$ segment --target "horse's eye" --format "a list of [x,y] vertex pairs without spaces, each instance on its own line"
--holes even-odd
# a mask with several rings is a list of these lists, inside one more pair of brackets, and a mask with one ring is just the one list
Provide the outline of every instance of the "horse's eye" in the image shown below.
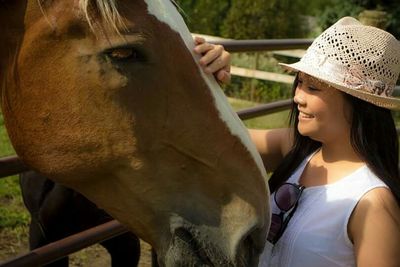
[[144,61],[145,58],[143,54],[135,49],[133,48],[115,48],[107,51],[106,53],[108,56],[110,58],[114,60],[123,61]]

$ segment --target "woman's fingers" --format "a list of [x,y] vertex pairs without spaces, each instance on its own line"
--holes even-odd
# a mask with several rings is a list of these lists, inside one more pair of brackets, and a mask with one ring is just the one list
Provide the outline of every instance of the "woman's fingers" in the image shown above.
[[194,49],[195,53],[202,55],[201,59],[198,61],[203,68],[206,73],[210,74],[214,74],[218,81],[224,83],[229,83],[231,78],[230,71],[230,64],[231,58],[229,52],[225,51],[223,46],[211,44],[206,42],[204,38],[199,37],[195,37],[194,41],[196,45]]
[[218,45],[215,45],[214,47],[205,54],[203,56],[200,60],[200,64],[203,66],[208,66],[206,67],[212,69],[211,72],[215,72],[215,71],[224,67],[224,64],[228,63],[230,63],[225,61],[225,57],[223,58],[225,52],[222,46]]
[[215,46],[215,45],[205,42],[206,43],[201,43],[197,45],[196,46],[194,50],[197,54],[204,55],[205,55],[209,52],[214,50]]
[[230,83],[231,78],[231,74],[225,70],[221,70],[217,72],[216,75],[217,80],[224,84],[226,84]]
[[196,45],[202,44],[206,42],[204,38],[197,36],[195,36],[194,40]]
[[[230,54],[222,49],[221,53],[219,52],[215,54],[217,55],[211,55],[207,58],[203,57],[204,58],[204,62],[206,62],[204,70],[207,73],[211,74],[223,69],[224,70],[229,72],[230,70]],[[211,54],[212,51],[211,51],[207,54]],[[201,63],[200,63],[200,64],[204,65]]]

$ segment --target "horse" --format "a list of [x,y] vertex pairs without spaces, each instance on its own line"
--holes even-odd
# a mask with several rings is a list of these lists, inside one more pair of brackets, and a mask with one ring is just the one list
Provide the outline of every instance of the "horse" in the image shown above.
[[265,241],[270,222],[269,193],[264,165],[249,137],[247,130],[230,106],[215,79],[201,70],[195,53],[193,39],[174,3],[169,0],[0,0],[0,24],[2,28],[0,47],[1,103],[6,128],[15,151],[29,167],[47,177],[80,193],[120,222],[155,249],[159,266],[256,266]]

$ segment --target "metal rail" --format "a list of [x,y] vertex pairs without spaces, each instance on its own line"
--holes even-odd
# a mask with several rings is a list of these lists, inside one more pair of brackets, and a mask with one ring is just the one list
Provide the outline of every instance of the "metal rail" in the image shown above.
[[34,250],[15,258],[0,264],[1,267],[38,267],[53,262],[66,256],[89,246],[106,240],[127,232],[128,230],[117,221],[113,220],[104,224],[94,227],[82,232],[67,237]]
[[[68,237],[31,251],[8,261],[0,263],[0,267],[35,267],[50,263],[89,246],[126,232],[128,231],[118,222],[114,220]],[[277,112],[288,108],[291,104],[293,100],[284,100],[266,104],[255,107],[241,110],[237,112],[238,116],[243,120],[249,119]],[[0,178],[21,173],[30,169],[16,156],[8,156],[10,157],[0,158]]]
[[0,178],[6,177],[17,174],[23,172],[28,171],[29,169],[18,157],[14,156],[8,156],[10,157],[6,157],[0,158]]
[[[286,109],[290,107],[292,100],[289,99],[261,105],[251,108],[241,110],[237,112],[238,116],[243,120],[245,120],[281,111]],[[0,178],[4,178],[12,175],[16,175],[22,172],[28,171],[29,167],[24,164],[17,156],[7,156],[9,157],[0,158]]]
[[241,110],[237,111],[237,113],[240,119],[245,120],[250,119],[261,116],[270,114],[284,110],[289,109],[292,104],[292,99],[287,99],[289,100],[283,100],[265,104],[259,105],[255,107]]
[[304,49],[309,47],[314,39],[270,39],[268,40],[224,40],[211,42],[211,43],[223,45],[226,50],[230,52],[247,52],[264,51],[281,50],[300,49]]

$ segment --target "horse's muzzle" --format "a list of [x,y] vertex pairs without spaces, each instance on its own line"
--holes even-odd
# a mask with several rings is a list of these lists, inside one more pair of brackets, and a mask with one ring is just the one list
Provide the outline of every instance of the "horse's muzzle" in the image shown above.
[[259,251],[254,244],[252,236],[254,233],[247,235],[240,243],[234,257],[229,257],[222,247],[224,241],[218,242],[218,239],[211,237],[207,234],[200,232],[194,228],[190,227],[177,227],[173,233],[169,248],[168,249],[164,259],[165,267],[191,266],[212,267],[222,266],[227,267],[257,267]]

